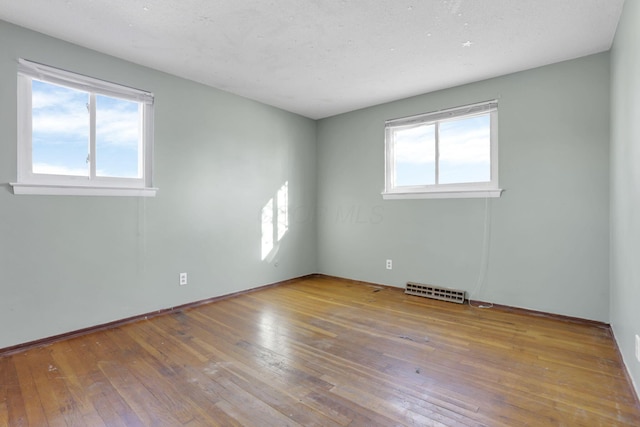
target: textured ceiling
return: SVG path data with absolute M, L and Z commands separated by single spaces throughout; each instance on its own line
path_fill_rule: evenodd
M 215 0 L 0 0 L 0 19 L 102 52 L 317 119 L 389 101 L 604 51 L 610 48 L 624 0 Z

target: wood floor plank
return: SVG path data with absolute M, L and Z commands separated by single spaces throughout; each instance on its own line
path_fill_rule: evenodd
M 463 419 L 467 417 L 467 413 L 477 412 L 478 408 L 456 398 L 445 397 L 430 387 L 423 387 L 418 380 L 411 383 L 397 381 L 397 377 L 368 369 L 348 360 L 333 357 L 330 352 L 320 351 L 316 349 L 300 348 L 299 352 L 306 355 L 307 363 L 322 365 L 327 373 L 321 378 L 336 385 L 359 385 L 363 392 L 367 392 L 371 390 L 375 393 L 379 391 L 386 393 L 394 399 L 409 403 L 419 401 L 423 407 L 435 414 L 441 414 L 445 417 L 462 422 Z
M 121 352 L 111 344 L 104 331 L 95 334 L 70 340 L 53 346 L 55 349 L 67 343 L 70 351 L 64 352 L 64 356 L 68 361 L 68 366 L 72 367 L 80 387 L 79 393 L 84 392 L 86 400 L 93 406 L 95 414 L 99 417 L 106 426 L 144 426 L 144 423 L 114 386 L 111 379 L 100 368 L 100 364 L 110 360 L 117 360 L 121 363 L 126 364 L 131 355 L 125 352 Z
M 84 384 L 78 375 L 83 375 L 84 371 L 75 363 L 74 350 L 68 345 L 68 341 L 60 345 L 52 348 L 51 356 L 52 362 L 52 367 L 58 375 L 58 380 L 64 381 L 68 394 L 68 398 L 73 404 L 74 412 L 78 412 L 80 419 L 76 422 L 80 425 L 88 425 L 100 427 L 105 426 L 91 399 L 89 398 Z
M 6 358 L 0 358 L 0 426 L 5 425 L 9 425 L 9 419 L 15 420 L 15 424 L 20 426 L 27 425 L 28 420 L 25 407 L 25 403 L 21 392 L 19 379 L 12 359 Z
M 0 357 L 0 426 L 256 426 L 428 426 L 447 427 L 580 426 L 640 426 L 640 407 L 629 384 L 609 327 L 502 308 L 482 309 L 407 295 L 399 289 L 316 276 L 218 301 L 198 307 L 82 336 L 24 352 Z
M 101 368 L 113 383 L 115 376 L 115 371 L 119 371 L 120 378 L 116 386 L 128 396 L 138 393 L 146 398 L 141 399 L 139 395 L 136 399 L 136 408 L 152 418 L 155 425 L 185 425 L 196 421 L 205 426 L 207 417 L 200 405 L 196 405 L 190 397 L 193 387 L 188 386 L 172 364 L 171 359 L 167 354 L 170 350 L 166 345 L 167 339 L 161 336 L 157 342 L 157 347 L 161 349 L 156 355 L 163 354 L 162 360 L 144 353 L 138 342 L 148 343 L 153 338 L 148 323 L 143 325 L 146 329 L 139 341 L 133 341 L 124 337 L 120 331 L 108 331 L 109 340 L 120 349 L 141 356 L 124 366 L 118 361 L 100 363 Z
M 33 350 L 29 352 L 15 355 L 10 358 L 13 362 L 19 379 L 21 395 L 25 404 L 27 425 L 32 426 L 46 426 L 50 425 L 47 421 L 40 395 L 37 390 L 36 385 L 29 366 L 33 353 L 38 350 Z M 18 424 L 21 420 L 15 420 L 9 417 L 9 425 Z

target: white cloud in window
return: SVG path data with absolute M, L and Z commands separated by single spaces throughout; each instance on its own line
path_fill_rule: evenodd
M 44 163 L 33 163 L 33 172 L 39 174 L 63 175 L 78 176 L 88 176 L 88 168 L 74 168 Z
M 451 137 L 441 139 L 440 144 L 440 160 L 443 161 L 461 164 L 482 163 L 486 163 L 490 161 L 490 137 L 488 129 L 477 129 L 461 133 L 459 133 Z
M 52 144 L 74 141 L 85 143 L 88 139 L 89 127 L 89 115 L 87 104 L 89 99 L 87 93 L 46 83 L 34 82 L 32 93 L 32 123 L 34 134 L 39 136 L 41 142 Z M 140 119 L 137 103 L 106 97 L 98 96 L 99 102 L 97 113 L 97 121 L 96 132 L 100 144 L 117 146 L 137 149 L 140 132 Z
M 440 149 L 439 156 L 440 162 L 449 162 L 459 164 L 473 164 L 490 162 L 490 130 L 487 124 L 478 125 L 478 123 L 470 120 L 463 120 L 454 122 L 454 126 L 441 126 L 440 133 Z M 426 164 L 435 162 L 435 131 L 433 125 L 424 125 L 395 131 L 395 154 L 396 162 L 412 164 Z
M 89 115 L 71 111 L 65 112 L 48 112 L 34 111 L 32 123 L 34 134 L 50 136 L 46 142 L 53 143 L 57 143 L 60 139 L 55 137 L 65 135 L 64 139 L 68 141 L 70 136 L 72 140 L 81 139 L 86 139 L 88 136 L 89 123 L 88 116 Z
M 110 109 L 102 109 L 97 112 L 97 124 L 96 128 L 97 136 L 101 143 L 112 145 L 129 147 L 136 150 L 138 146 L 139 130 L 139 115 L 137 111 L 132 111 L 121 108 L 112 108 Z
M 55 165 L 43 162 L 37 162 L 33 164 L 33 172 L 39 174 L 63 175 L 76 176 L 88 176 L 88 168 L 78 168 L 70 167 L 59 165 Z M 102 170 L 98 170 L 96 175 L 104 175 L 104 172 Z
M 32 109 L 37 110 L 48 109 L 68 105 L 73 102 L 77 102 L 79 98 L 79 92 L 72 92 L 63 88 L 50 84 L 41 83 L 36 88 L 35 86 L 32 92 Z
M 435 134 L 433 125 L 426 126 L 422 125 L 406 129 L 397 130 L 394 135 L 395 139 L 395 156 L 396 162 L 403 163 L 417 164 L 432 163 L 435 161 Z

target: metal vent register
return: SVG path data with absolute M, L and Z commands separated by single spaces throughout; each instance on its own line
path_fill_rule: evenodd
M 411 282 L 407 282 L 405 293 L 410 295 L 421 296 L 429 298 L 463 304 L 465 300 L 465 292 L 466 291 L 439 287 Z

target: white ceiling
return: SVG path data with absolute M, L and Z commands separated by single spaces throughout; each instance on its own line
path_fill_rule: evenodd
M 604 51 L 610 49 L 624 0 L 236 0 L 0 0 L 0 19 L 127 60 L 199 82 L 315 119 L 321 118 L 385 102 Z

